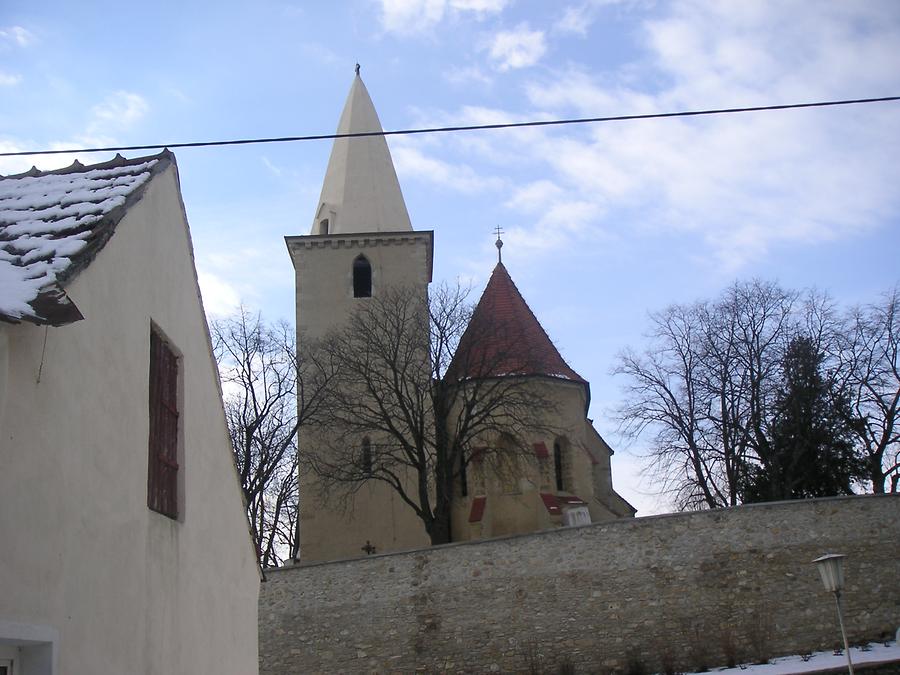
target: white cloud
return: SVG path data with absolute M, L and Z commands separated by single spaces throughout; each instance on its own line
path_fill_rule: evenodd
M 560 19 L 554 25 L 554 29 L 561 33 L 571 33 L 585 36 L 594 19 L 592 10 L 590 5 L 586 3 L 579 5 L 566 7 Z
M 466 67 L 454 67 L 444 73 L 444 78 L 452 84 L 459 85 L 463 85 L 473 83 L 488 85 L 492 84 L 493 79 L 476 66 L 470 66 Z
M 538 30 L 531 30 L 526 23 L 521 23 L 514 30 L 498 32 L 490 42 L 489 54 L 498 70 L 504 71 L 532 66 L 537 63 L 546 51 L 546 45 L 544 33 Z
M 13 26 L 0 29 L 0 41 L 9 42 L 21 47 L 26 47 L 34 42 L 34 35 L 29 31 L 23 27 L 19 26 Z
M 549 180 L 542 179 L 527 184 L 517 189 L 506 203 L 507 207 L 528 213 L 542 210 L 548 202 L 561 196 L 564 192 L 557 184 Z
M 11 175 L 26 172 L 34 166 L 41 170 L 51 170 L 65 167 L 72 164 L 75 159 L 80 159 L 83 163 L 103 161 L 112 157 L 94 158 L 87 156 L 79 157 L 75 154 L 67 153 L 65 154 L 48 154 L 28 155 L 12 157 L 0 157 L 0 175 Z M 25 152 L 39 147 L 36 143 L 17 139 L 8 139 L 0 140 L 0 152 Z M 51 143 L 49 150 L 59 150 L 81 145 L 77 140 L 66 143 Z
M 574 34 L 582 36 L 586 36 L 589 29 L 597 19 L 600 9 L 607 6 L 616 5 L 637 6 L 642 4 L 642 0 L 584 0 L 576 4 L 567 6 L 560 17 L 553 25 L 553 30 L 558 33 L 565 34 Z M 643 0 L 652 4 L 653 0 Z
M 900 198 L 894 186 L 895 158 L 900 152 L 900 123 L 893 103 L 837 109 L 749 114 L 679 120 L 652 120 L 541 131 L 529 144 L 519 144 L 518 164 L 528 161 L 544 168 L 544 181 L 518 188 L 505 202 L 509 208 L 541 215 L 531 227 L 536 240 L 548 240 L 547 227 L 573 224 L 565 236 L 586 236 L 585 227 L 603 231 L 601 217 L 615 208 L 628 213 L 631 231 L 681 237 L 696 243 L 697 258 L 733 275 L 775 247 L 831 241 L 856 235 L 892 218 L 900 212 Z M 593 116 L 871 96 L 900 90 L 900 72 L 891 66 L 900 36 L 900 5 L 889 3 L 821 3 L 813 13 L 804 2 L 763 5 L 743 3 L 725 5 L 695 1 L 675 4 L 666 17 L 645 23 L 641 75 L 657 83 L 658 90 L 636 89 L 630 71 L 587 73 L 575 67 L 532 82 L 525 89 L 532 105 L 557 116 Z M 484 154 L 506 145 L 493 135 Z M 581 206 L 566 210 L 565 203 Z
M 301 45 L 300 48 L 304 55 L 318 63 L 326 65 L 333 65 L 340 62 L 341 60 L 333 50 L 318 42 L 309 42 Z
M 408 176 L 413 179 L 424 180 L 460 192 L 469 194 L 500 189 L 504 183 L 498 178 L 480 175 L 469 166 L 462 164 L 454 164 L 427 156 L 420 149 L 407 144 L 398 144 L 392 147 L 392 157 L 399 174 Z
M 438 23 L 444 17 L 445 5 L 445 0 L 381 0 L 382 10 L 381 20 L 384 28 L 389 31 L 401 33 L 413 33 L 428 30 Z
M 262 156 L 262 161 L 265 166 L 275 177 L 280 177 L 283 175 L 283 171 L 280 167 L 275 164 L 266 156 Z
M 88 133 L 109 133 L 113 131 L 123 131 L 132 127 L 143 118 L 149 108 L 145 99 L 138 94 L 126 91 L 117 91 L 110 95 L 101 103 L 93 107 L 91 111 L 92 119 L 88 127 Z
M 427 32 L 435 28 L 440 22 L 448 17 L 458 18 L 470 16 L 479 21 L 489 15 L 501 13 L 511 0 L 380 0 L 381 8 L 381 23 L 385 30 L 402 34 L 410 34 Z
M 91 109 L 83 132 L 73 134 L 66 140 L 36 142 L 30 139 L 7 137 L 0 139 L 0 152 L 21 152 L 38 149 L 60 151 L 78 148 L 112 146 L 118 143 L 116 132 L 125 131 L 141 120 L 148 108 L 146 101 L 137 94 L 121 91 L 109 96 Z M 51 170 L 67 166 L 77 159 L 85 164 L 96 163 L 112 159 L 114 153 L 100 154 L 83 154 L 68 152 L 57 154 L 42 154 L 0 158 L 0 174 L 7 175 L 24 172 L 35 166 L 42 170 Z
M 471 11 L 477 14 L 494 14 L 502 12 L 505 7 L 510 4 L 510 0 L 450 0 L 449 4 L 454 9 L 462 11 Z
M 18 84 L 22 81 L 22 76 L 15 74 L 11 74 L 0 71 L 0 86 L 14 86 Z
M 233 285 L 220 276 L 206 270 L 198 270 L 198 279 L 206 315 L 212 317 L 221 317 L 233 314 L 240 307 L 240 295 Z
M 895 187 L 896 157 L 900 152 L 900 124 L 895 103 L 868 106 L 615 123 L 548 129 L 523 129 L 422 140 L 410 158 L 410 175 L 422 170 L 431 181 L 451 183 L 458 171 L 452 155 L 466 162 L 464 178 L 454 189 L 475 190 L 481 165 L 505 179 L 497 183 L 497 201 L 513 213 L 506 238 L 520 254 L 546 255 L 548 251 L 574 245 L 628 245 L 620 234 L 677 242 L 693 251 L 699 266 L 728 277 L 743 272 L 775 248 L 805 246 L 852 237 L 899 218 L 900 196 Z M 615 71 L 589 72 L 576 64 L 531 80 L 524 88 L 533 110 L 523 113 L 467 105 L 452 113 L 432 114 L 428 125 L 493 123 L 553 117 L 596 116 L 872 96 L 900 90 L 900 72 L 891 67 L 895 45 L 900 43 L 900 5 L 824 3 L 812 14 L 804 3 L 728 6 L 693 0 L 668 6 L 666 17 L 644 22 L 637 59 Z

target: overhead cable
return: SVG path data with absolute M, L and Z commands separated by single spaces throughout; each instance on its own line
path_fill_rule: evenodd
M 883 97 L 743 107 L 641 114 L 499 123 L 474 125 L 464 125 L 383 131 L 307 135 L 261 138 L 120 146 L 5 152 L 0 153 L 0 157 L 130 151 L 242 145 L 324 140 L 378 136 L 397 136 L 454 132 L 554 126 L 701 116 L 827 107 L 900 101 L 900 96 Z

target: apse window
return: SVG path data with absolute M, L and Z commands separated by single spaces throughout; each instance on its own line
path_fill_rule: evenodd
M 558 491 L 565 491 L 566 489 L 564 478 L 564 466 L 563 468 L 564 454 L 563 449 L 559 441 L 555 441 L 554 444 L 554 454 L 555 482 L 557 492 Z
M 355 298 L 360 298 L 371 297 L 372 293 L 372 270 L 371 265 L 365 256 L 361 255 L 353 261 L 353 293 Z
M 179 449 L 180 427 L 179 380 L 180 363 L 178 355 L 172 346 L 155 328 L 151 326 L 150 339 L 149 407 L 148 508 L 176 520 L 178 516 L 179 490 Z
M 362 439 L 361 467 L 365 475 L 371 475 L 373 471 L 373 458 L 370 438 L 366 437 Z

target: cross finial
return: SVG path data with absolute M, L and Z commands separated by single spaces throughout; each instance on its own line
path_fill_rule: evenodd
M 360 69 L 361 67 L 359 63 L 357 62 L 355 65 L 355 73 L 358 77 L 360 74 Z
M 498 251 L 498 262 L 502 264 L 502 251 L 503 243 L 501 237 L 503 231 L 499 225 L 495 229 L 495 233 L 497 237 L 495 244 Z
M 368 556 L 376 553 L 376 547 L 371 544 L 369 540 L 367 540 L 365 546 L 361 547 L 361 550 L 365 552 Z

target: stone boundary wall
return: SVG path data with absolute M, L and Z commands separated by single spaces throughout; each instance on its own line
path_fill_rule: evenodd
M 827 552 L 846 553 L 845 620 L 851 642 L 893 635 L 900 623 L 900 495 L 879 495 L 753 505 L 720 510 L 631 519 L 520 536 L 268 571 L 260 593 L 260 673 L 265 675 L 324 672 L 554 672 L 571 663 L 578 673 L 624 671 L 639 663 L 649 670 L 689 669 L 832 647 L 840 640 L 833 598 L 823 588 L 812 560 Z

